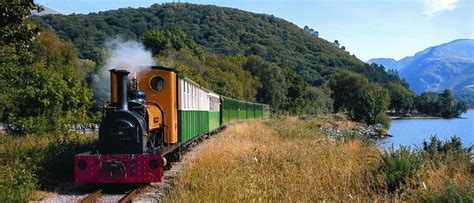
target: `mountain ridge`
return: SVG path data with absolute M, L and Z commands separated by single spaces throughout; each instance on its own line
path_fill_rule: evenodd
M 368 61 L 378 63 L 388 69 L 394 69 L 398 70 L 401 78 L 406 80 L 410 85 L 411 89 L 417 93 L 428 91 L 441 91 L 445 89 L 451 89 L 458 95 L 464 95 L 463 98 L 469 98 L 468 103 L 473 107 L 474 99 L 469 99 L 470 95 L 474 96 L 474 64 L 474 39 L 457 39 L 449 42 L 427 48 L 413 55 L 391 63 L 382 60 L 374 59 Z

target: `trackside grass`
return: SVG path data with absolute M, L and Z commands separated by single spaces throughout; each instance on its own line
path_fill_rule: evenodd
M 329 116 L 276 118 L 269 120 L 254 120 L 231 125 L 222 132 L 208 140 L 206 145 L 195 152 L 196 159 L 185 164 L 174 183 L 167 200 L 173 202 L 236 202 L 259 201 L 321 201 L 325 200 L 340 201 L 400 201 L 457 202 L 474 202 L 474 169 L 471 159 L 472 150 L 463 146 L 461 140 L 455 137 L 445 142 L 434 137 L 428 140 L 418 149 L 403 147 L 396 149 L 381 149 L 371 142 L 355 136 L 347 136 L 342 139 L 331 139 L 319 132 L 320 128 L 346 129 L 361 126 L 338 115 Z M 97 135 L 64 134 L 19 136 L 4 134 L 0 135 L 0 202 L 22 202 L 41 199 L 43 193 L 38 191 L 56 191 L 71 184 L 73 176 L 73 154 L 96 148 Z
M 337 201 L 360 200 L 445 200 L 472 200 L 474 178 L 469 168 L 472 166 L 468 158 L 448 163 L 440 159 L 434 160 L 426 157 L 428 153 L 421 150 L 414 150 L 385 152 L 381 149 L 363 140 L 355 138 L 342 141 L 331 141 L 317 130 L 322 126 L 350 127 L 358 124 L 333 116 L 323 116 L 301 119 L 293 117 L 260 121 L 252 121 L 231 125 L 219 135 L 213 137 L 205 148 L 198 152 L 196 159 L 185 166 L 181 174 L 176 180 L 174 188 L 169 196 L 169 201 L 185 202 L 286 201 L 310 201 L 333 200 Z
M 93 149 L 98 136 L 90 135 L 64 134 L 50 135 L 34 135 L 20 136 L 5 134 L 0 135 L 0 136 L 0 202 L 25 202 L 34 199 L 41 198 L 41 194 L 38 190 L 54 191 L 68 184 L 72 184 L 73 180 L 73 157 L 75 153 L 82 152 Z

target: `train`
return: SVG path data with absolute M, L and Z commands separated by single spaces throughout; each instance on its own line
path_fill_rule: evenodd
M 270 118 L 270 106 L 265 104 L 248 102 L 220 95 L 203 87 L 175 69 L 161 66 L 134 67 L 132 73 L 125 69 L 121 70 L 116 69 L 110 70 L 110 101 L 103 108 L 102 120 L 99 129 L 99 138 L 97 150 L 76 154 L 74 158 L 74 164 L 75 182 L 96 184 L 109 183 L 143 183 L 160 182 L 163 175 L 163 171 L 171 166 L 170 162 L 179 158 L 180 149 L 194 142 L 201 137 L 217 131 L 231 123 L 249 119 Z

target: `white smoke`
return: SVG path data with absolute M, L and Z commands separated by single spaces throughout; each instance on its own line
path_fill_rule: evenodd
M 107 71 L 113 69 L 117 69 L 133 71 L 140 67 L 154 65 L 153 57 L 151 52 L 146 50 L 144 46 L 140 43 L 135 41 L 125 41 L 121 38 L 117 38 L 112 40 L 105 43 L 106 48 L 108 53 L 110 53 L 110 57 L 107 58 L 106 63 L 103 70 Z
M 132 76 L 134 72 L 138 72 L 140 68 L 148 67 L 156 64 L 155 63 L 151 52 L 146 50 L 144 46 L 140 43 L 132 40 L 124 40 L 121 38 L 117 38 L 110 40 L 106 41 L 105 46 L 107 52 L 106 53 L 105 65 L 101 68 L 99 73 L 93 78 L 94 88 L 94 98 L 98 106 L 102 106 L 105 102 L 110 100 L 110 75 L 109 70 L 113 69 L 122 70 L 127 70 L 132 73 L 131 76 Z

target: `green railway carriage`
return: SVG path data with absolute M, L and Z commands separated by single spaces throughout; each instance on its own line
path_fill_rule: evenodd
M 244 120 L 248 119 L 261 118 L 269 118 L 270 114 L 270 110 L 269 106 L 264 104 L 247 102 L 227 97 L 221 95 L 221 125 L 225 125 L 232 122 Z
M 178 93 L 178 139 L 180 143 L 186 143 L 195 137 L 207 132 L 212 131 L 220 127 L 220 113 L 219 109 L 220 103 L 219 95 L 216 94 L 202 87 L 182 74 L 178 74 L 178 81 L 177 89 Z
M 179 143 L 185 143 L 200 135 L 217 129 L 224 125 L 234 122 L 257 118 L 268 118 L 270 113 L 268 105 L 243 101 L 219 95 L 202 87 L 198 84 L 183 75 L 179 73 L 177 79 L 177 90 L 178 124 L 178 139 Z
M 246 105 L 246 110 L 247 116 L 246 114 L 247 119 L 251 119 L 255 118 L 255 104 L 253 103 L 247 102 Z
M 237 108 L 238 114 L 238 119 L 239 121 L 246 120 L 247 118 L 247 107 L 246 103 L 248 102 L 242 101 L 238 101 L 238 110 Z
M 208 95 L 210 101 L 209 118 L 209 131 L 212 131 L 218 129 L 221 125 L 221 121 L 220 102 L 220 96 L 216 94 L 210 92 Z
M 221 125 L 224 125 L 229 123 L 235 121 L 235 112 L 234 108 L 236 101 L 237 100 L 228 97 L 222 96 L 221 97 Z

